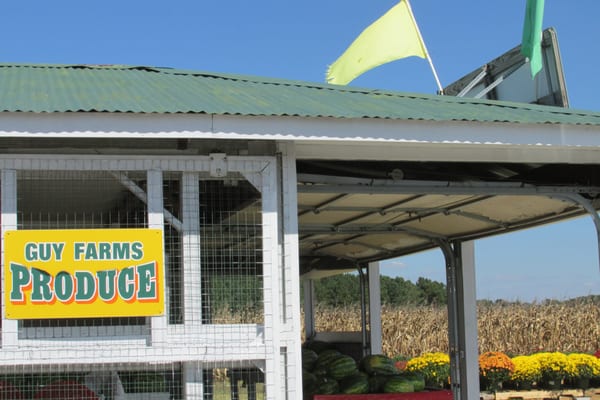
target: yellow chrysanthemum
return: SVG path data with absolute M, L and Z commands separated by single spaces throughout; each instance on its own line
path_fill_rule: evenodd
M 574 353 L 567 355 L 567 376 L 574 378 L 590 378 L 595 376 L 595 374 L 600 367 L 600 363 L 597 358 L 592 355 L 583 353 Z
M 562 379 L 568 375 L 569 364 L 567 355 L 559 352 L 543 352 L 531 355 L 538 360 L 540 364 L 540 368 L 543 378 L 551 380 Z
M 535 357 L 530 356 L 526 355 L 522 355 L 511 358 L 514 365 L 514 369 L 511 375 L 511 380 L 518 382 L 536 382 L 542 377 L 541 368 L 539 360 Z
M 419 373 L 424 376 L 426 381 L 437 386 L 442 386 L 447 383 L 448 383 L 450 370 L 450 360 L 448 354 L 437 352 L 425 353 L 408 361 L 406 367 L 408 371 Z

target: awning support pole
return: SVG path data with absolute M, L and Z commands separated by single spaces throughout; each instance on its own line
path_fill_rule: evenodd
M 367 272 L 369 284 L 368 286 L 369 306 L 369 339 L 370 345 L 369 350 L 370 354 L 382 354 L 382 335 L 381 312 L 380 268 L 380 262 L 369 262 Z
M 589 215 L 591 216 L 596 229 L 598 249 L 599 268 L 600 270 L 600 217 L 597 212 L 591 201 L 579 194 L 575 193 L 565 193 L 567 194 L 551 195 L 550 197 L 569 200 L 576 203 L 584 208 Z
M 314 279 L 305 279 L 302 283 L 304 294 L 304 313 L 305 335 L 306 340 L 311 340 L 316 334 L 314 312 L 315 312 L 314 301 L 315 292 L 314 287 Z
M 454 400 L 476 400 L 480 398 L 478 360 L 477 314 L 475 287 L 474 246 L 473 242 L 464 242 L 456 241 L 451 243 L 441 239 L 438 243 L 444 255 L 446 263 L 448 316 L 449 352 L 451 368 L 451 386 Z
M 366 294 L 367 286 L 367 279 L 363 270 L 363 266 L 358 266 L 357 269 L 359 274 L 361 302 L 361 334 L 362 332 L 361 341 L 361 347 L 362 355 L 364 356 L 368 354 L 368 349 L 370 348 L 370 344 L 368 339 L 367 326 L 367 320 L 368 316 L 366 310 L 367 292 Z

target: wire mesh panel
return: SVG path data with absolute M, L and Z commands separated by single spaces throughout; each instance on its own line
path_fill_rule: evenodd
M 177 364 L 146 366 L 131 364 L 91 365 L 68 366 L 39 366 L 34 369 L 26 366 L 21 366 L 14 371 L 0 374 L 0 398 L 4 399 L 77 400 L 131 400 L 135 399 L 144 400 L 163 400 L 183 398 L 182 387 L 181 365 Z
M 277 219 L 265 217 L 265 208 L 275 210 L 273 196 L 265 198 L 264 161 L 240 163 L 235 172 L 214 173 L 208 163 L 187 164 L 182 168 L 146 169 L 144 162 L 103 162 L 97 164 L 76 160 L 80 168 L 48 168 L 48 162 L 34 160 L 28 168 L 2 170 L 3 250 L 3 280 L 7 263 L 5 248 L 7 237 L 68 232 L 76 236 L 99 231 L 109 239 L 92 243 L 80 238 L 72 243 L 81 243 L 93 258 L 111 257 L 113 234 L 126 230 L 137 234 L 154 230 L 160 234 L 160 252 L 164 254 L 164 275 L 155 278 L 165 284 L 156 297 L 164 297 L 164 312 L 141 314 L 125 312 L 107 316 L 90 307 L 90 313 L 55 316 L 39 314 L 33 317 L 12 317 L 3 306 L 0 358 L 0 400 L 5 393 L 16 399 L 80 398 L 93 399 L 150 399 L 239 400 L 272 399 L 283 394 L 268 387 L 286 390 L 287 370 L 287 352 L 280 349 L 275 325 L 270 320 L 281 323 L 275 299 L 281 298 L 278 286 L 266 288 L 264 282 L 281 282 L 277 269 Z M 53 292 L 53 300 L 67 306 L 73 300 L 65 295 L 68 291 L 76 292 L 80 286 L 68 286 L 67 275 L 75 276 L 78 270 L 69 270 L 60 282 L 58 269 L 51 274 L 36 270 L 32 283 Z M 100 275 L 114 278 L 115 290 L 126 290 L 130 286 L 141 294 L 144 283 L 150 287 L 151 277 L 130 282 L 93 268 L 96 281 L 86 281 L 101 293 Z M 51 243 L 31 241 L 42 250 L 61 247 L 61 236 Z M 134 238 L 127 256 L 135 260 Z M 30 291 L 30 284 L 22 280 L 20 287 Z M 130 169 L 115 169 L 114 165 L 132 165 Z M 14 208 L 6 204 L 14 197 Z M 111 302 L 97 293 L 109 307 Z M 11 275 L 11 285 L 19 280 Z
M 140 228 L 147 228 L 147 208 L 145 203 L 137 197 L 117 179 L 114 172 L 106 171 L 20 171 L 17 175 L 17 226 L 19 230 L 62 229 Z M 20 325 L 23 329 L 19 333 L 22 338 L 59 337 L 86 335 L 90 336 L 108 334 L 142 334 L 145 330 L 131 326 L 143 326 L 146 322 L 144 317 L 111 317 L 107 318 L 75 318 L 29 319 L 23 320 Z M 145 187 L 145 173 L 123 173 L 123 177 L 133 184 Z M 79 327 L 74 331 L 59 329 L 32 329 L 36 328 L 62 328 L 65 327 Z M 114 327 L 101 329 L 98 327 Z
M 108 171 L 19 171 L 17 183 L 18 229 L 69 229 L 122 228 L 147 228 L 147 206 L 116 178 L 115 173 Z M 145 184 L 145 173 L 126 173 L 122 175 L 130 182 L 139 185 L 141 189 Z
M 265 399 L 264 373 L 259 369 L 255 367 L 242 367 L 236 366 L 228 368 L 211 368 L 203 370 L 203 381 L 205 389 L 203 399 L 208 400 L 261 400 Z
M 259 324 L 263 323 L 262 256 L 262 239 L 261 194 L 248 182 L 241 179 L 234 180 L 200 180 L 201 273 L 202 281 L 202 322 L 206 324 L 227 324 L 250 323 Z
M 173 223 L 166 221 L 164 225 L 165 265 L 165 275 L 167 294 L 167 315 L 169 324 L 183 324 L 183 319 L 184 300 L 183 293 L 183 282 L 182 233 Z M 181 220 L 181 173 L 165 173 L 163 181 L 163 202 L 164 210 L 172 215 L 176 219 Z

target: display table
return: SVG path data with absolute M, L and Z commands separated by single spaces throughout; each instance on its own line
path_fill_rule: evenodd
M 532 400 L 555 399 L 580 399 L 582 398 L 594 400 L 600 400 L 600 388 L 585 389 L 587 390 L 579 389 L 560 389 L 552 391 L 544 390 L 516 391 L 506 391 L 498 392 L 494 394 L 490 393 L 488 395 L 491 400 Z M 487 400 L 486 398 L 482 396 L 482 400 Z
M 371 394 L 355 394 L 351 395 L 347 394 L 323 395 L 314 395 L 313 400 L 452 400 L 453 396 L 451 390 L 437 390 L 433 391 L 428 391 L 405 393 L 393 393 Z

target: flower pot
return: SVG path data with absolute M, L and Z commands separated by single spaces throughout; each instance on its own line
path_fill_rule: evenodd
M 546 380 L 542 382 L 542 386 L 544 389 L 551 390 L 559 390 L 561 387 L 561 379 L 549 379 L 551 380 Z
M 529 381 L 518 381 L 516 385 L 517 390 L 532 390 L 533 386 L 533 382 Z
M 590 386 L 590 378 L 586 377 L 580 377 L 573 380 L 573 386 L 578 389 L 581 389 L 585 390 L 589 388 Z
M 437 389 L 442 389 L 444 386 L 444 384 L 438 380 L 430 378 L 426 378 L 425 380 L 425 384 L 426 388 Z
M 502 389 L 502 382 L 498 380 L 494 379 L 491 379 L 487 377 L 480 377 L 480 390 L 483 390 L 490 393 L 494 393 Z

